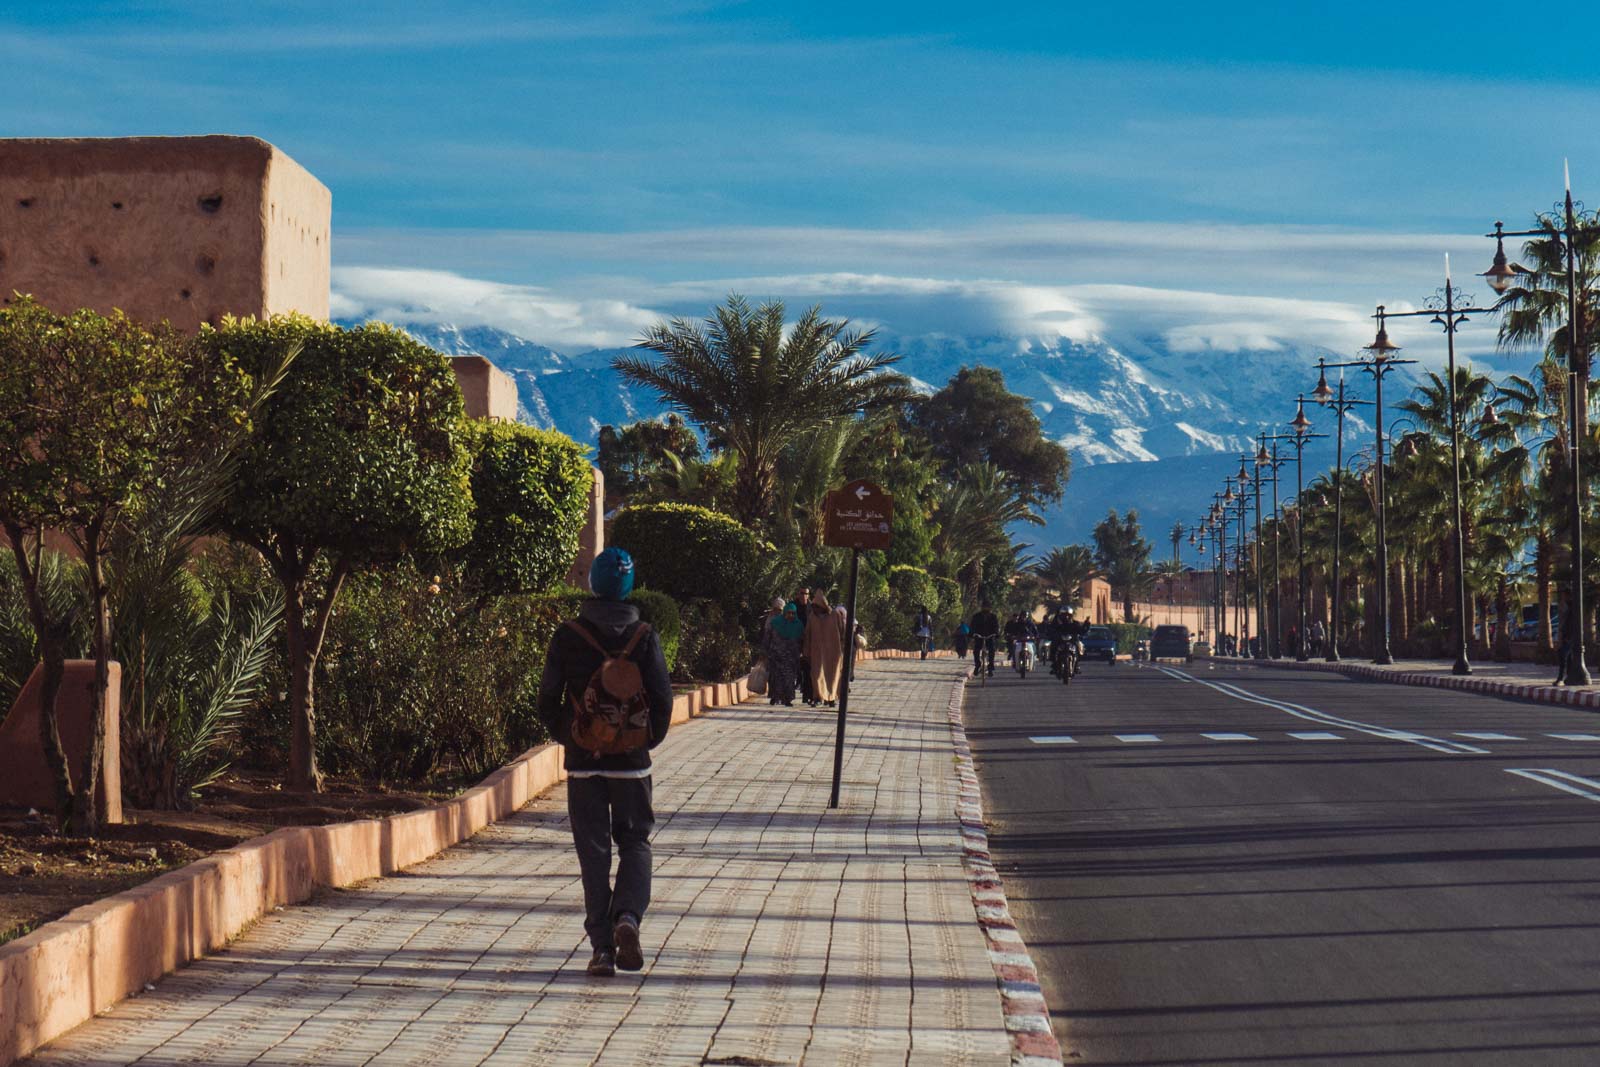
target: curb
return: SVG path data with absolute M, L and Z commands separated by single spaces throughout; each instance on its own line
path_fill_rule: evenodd
M 984 934 L 989 957 L 1001 994 L 1004 1025 L 1011 1044 L 1011 1063 L 1020 1067 L 1059 1067 L 1063 1054 L 1052 1028 L 1038 973 L 1011 915 L 1000 877 L 992 859 L 982 810 L 981 793 L 972 752 L 964 729 L 963 710 L 966 682 L 972 670 L 968 667 L 954 686 L 947 712 L 956 756 L 959 787 L 956 809 L 961 828 L 963 866 L 970 890 L 975 914 Z
M 430 858 L 512 814 L 564 778 L 559 745 L 550 742 L 526 752 L 458 796 L 432 807 L 387 817 L 321 826 L 282 828 L 161 875 L 130 890 L 86 904 L 20 938 L 0 946 L 0 1067 L 6 1067 L 151 983 L 223 946 L 267 912 L 307 900 L 320 889 L 341 887 L 390 874 Z M 671 723 L 680 724 L 712 708 L 738 704 L 749 697 L 748 676 L 675 696 Z
M 1529 685 L 1497 679 L 1388 670 L 1364 664 L 1284 661 L 1268 661 L 1265 666 L 1298 670 L 1337 673 L 1366 680 L 1390 684 L 1442 688 L 1492 695 L 1542 704 L 1588 708 L 1600 708 L 1600 689 L 1590 688 L 1576 689 L 1563 686 Z

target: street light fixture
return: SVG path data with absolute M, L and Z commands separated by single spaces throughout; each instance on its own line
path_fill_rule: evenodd
M 1382 665 L 1394 663 L 1389 641 L 1389 584 L 1385 506 L 1386 496 L 1384 472 L 1385 429 L 1383 415 L 1383 378 L 1397 367 L 1418 362 L 1410 359 L 1398 359 L 1393 355 L 1401 349 L 1389 340 L 1386 328 L 1387 313 L 1384 305 L 1378 305 L 1374 317 L 1379 323 L 1374 341 L 1362 350 L 1371 354 L 1369 358 L 1334 364 L 1319 364 L 1324 373 L 1326 369 L 1359 368 L 1374 379 L 1375 389 L 1376 504 L 1377 538 L 1376 552 L 1378 631 L 1374 638 L 1373 662 Z
M 1496 221 L 1494 233 L 1484 235 L 1496 239 L 1496 253 L 1491 268 L 1482 275 L 1496 292 L 1508 297 L 1519 275 L 1538 273 L 1507 261 L 1503 242 L 1505 237 L 1538 237 L 1556 241 L 1566 260 L 1568 368 L 1568 463 L 1571 476 L 1568 513 L 1572 565 L 1568 610 L 1563 619 L 1563 633 L 1570 634 L 1568 660 L 1563 675 L 1568 685 L 1590 685 L 1591 679 L 1585 660 L 1583 636 L 1585 618 L 1582 513 L 1583 484 L 1579 448 L 1583 432 L 1587 392 L 1580 384 L 1587 381 L 1589 360 L 1582 343 L 1582 315 L 1576 287 L 1579 243 L 1593 241 L 1594 233 L 1581 231 L 1567 168 L 1561 228 L 1551 226 L 1527 231 L 1504 231 L 1502 222 Z
M 1319 358 L 1319 382 L 1312 395 L 1321 404 L 1332 408 L 1336 414 L 1335 513 L 1332 589 L 1330 613 L 1332 617 L 1325 657 L 1328 662 L 1339 662 L 1340 657 L 1338 645 L 1342 588 L 1341 558 L 1342 552 L 1343 427 L 1346 412 L 1358 406 L 1371 406 L 1373 402 L 1346 398 L 1344 373 L 1341 368 L 1337 393 L 1329 387 L 1326 378 L 1327 364 Z
M 1287 457 L 1279 458 L 1277 441 L 1285 438 L 1264 433 L 1258 434 L 1259 445 L 1255 460 L 1258 472 L 1264 469 L 1271 469 L 1273 521 L 1273 562 L 1274 566 L 1273 587 L 1269 624 L 1265 629 L 1268 634 L 1268 653 L 1272 659 L 1281 658 L 1281 634 L 1282 630 L 1281 607 L 1281 552 L 1280 543 L 1281 519 L 1278 494 L 1279 478 L 1278 470 L 1287 462 Z M 1270 479 L 1265 475 L 1258 473 L 1257 484 Z M 1273 442 L 1270 454 L 1266 445 L 1267 439 Z
M 1388 317 L 1429 316 L 1431 322 L 1442 327 L 1447 338 L 1449 427 L 1451 444 L 1454 577 L 1456 590 L 1457 654 L 1452 673 L 1467 676 L 1472 673 L 1468 655 L 1467 594 L 1464 561 L 1464 529 L 1461 499 L 1460 448 L 1460 415 L 1457 394 L 1455 348 L 1455 335 L 1458 327 L 1469 315 L 1490 313 L 1493 309 L 1476 307 L 1453 286 L 1448 253 L 1445 254 L 1445 286 L 1426 302 L 1423 309 L 1409 312 L 1389 312 Z M 1498 266 L 1488 272 L 1492 286 L 1500 276 L 1495 271 L 1504 266 L 1503 242 L 1496 258 Z M 1457 306 L 1457 297 L 1464 299 L 1466 306 Z
M 1309 661 L 1305 631 L 1306 623 L 1306 601 L 1308 585 L 1304 551 L 1305 547 L 1305 518 L 1303 504 L 1304 491 L 1303 474 L 1303 450 L 1310 440 L 1329 436 L 1310 432 L 1312 425 L 1304 410 L 1305 396 L 1298 396 L 1296 416 L 1288 424 L 1294 432 L 1277 439 L 1288 440 L 1296 451 L 1297 485 L 1296 501 L 1297 513 L 1296 537 L 1297 559 L 1297 605 L 1299 618 L 1295 654 L 1298 662 Z

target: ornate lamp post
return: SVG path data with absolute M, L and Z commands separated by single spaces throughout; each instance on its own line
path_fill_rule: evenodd
M 1459 412 L 1457 397 L 1454 338 L 1457 328 L 1471 314 L 1489 313 L 1493 309 L 1476 307 L 1453 286 L 1448 254 L 1445 255 L 1445 286 L 1427 301 L 1423 310 L 1408 312 L 1388 312 L 1387 317 L 1431 316 L 1430 321 L 1442 327 L 1447 337 L 1449 422 L 1452 466 L 1452 491 L 1454 574 L 1456 597 L 1457 653 L 1452 673 L 1469 676 L 1467 598 L 1464 562 L 1464 535 L 1461 499 Z M 1466 306 L 1456 306 L 1459 297 Z
M 1333 616 L 1325 659 L 1329 662 L 1339 662 L 1338 637 L 1341 623 L 1340 614 L 1340 599 L 1342 592 L 1341 554 L 1342 544 L 1343 425 L 1345 414 L 1356 406 L 1372 406 L 1372 401 L 1346 399 L 1344 375 L 1341 369 L 1337 393 L 1328 387 L 1325 372 L 1328 364 L 1319 359 L 1319 383 L 1311 395 L 1322 405 L 1332 407 L 1337 417 L 1335 479 L 1335 517 L 1331 611 Z
M 1250 479 L 1243 463 L 1237 478 L 1239 489 L 1236 498 L 1238 525 L 1236 551 L 1235 588 L 1235 613 L 1239 643 L 1237 654 L 1242 657 L 1250 656 L 1248 615 L 1249 608 L 1245 585 L 1245 569 L 1248 565 L 1247 536 L 1245 521 L 1248 510 L 1248 496 L 1245 487 Z
M 1259 447 L 1255 458 L 1257 470 L 1269 469 L 1273 472 L 1269 480 L 1266 475 L 1258 473 L 1258 481 L 1270 480 L 1273 487 L 1273 541 L 1274 589 L 1270 613 L 1270 655 L 1274 660 L 1282 657 L 1281 641 L 1282 627 L 1281 609 L 1282 585 L 1280 534 L 1282 524 L 1278 493 L 1279 470 L 1288 461 L 1287 457 L 1279 457 L 1277 441 L 1290 439 L 1283 435 L 1271 435 L 1264 433 L 1258 435 Z M 1270 453 L 1265 444 L 1272 441 Z
M 1306 638 L 1306 602 L 1308 586 L 1305 558 L 1306 521 L 1304 511 L 1303 449 L 1310 440 L 1328 435 L 1311 433 L 1311 423 L 1304 411 L 1304 397 L 1297 397 L 1297 413 L 1289 425 L 1294 432 L 1288 437 L 1296 452 L 1297 484 L 1296 498 L 1298 519 L 1296 531 L 1298 631 L 1296 645 L 1296 658 L 1300 663 L 1309 660 Z
M 1565 258 L 1568 313 L 1567 326 L 1569 381 L 1568 463 L 1571 476 L 1568 513 L 1572 568 L 1568 610 L 1562 619 L 1563 633 L 1572 635 L 1564 677 L 1568 685 L 1591 685 L 1583 644 L 1585 617 L 1582 515 L 1583 481 L 1581 475 L 1579 445 L 1583 435 L 1587 401 L 1586 390 L 1579 384 L 1587 381 L 1589 362 L 1581 334 L 1584 309 L 1580 307 L 1576 281 L 1580 244 L 1592 243 L 1595 235 L 1592 225 L 1588 233 L 1578 227 L 1580 214 L 1572 196 L 1568 169 L 1561 229 L 1551 227 L 1525 231 L 1504 231 L 1502 222 L 1496 221 L 1494 234 L 1485 235 L 1495 239 L 1498 247 L 1491 268 L 1483 274 L 1497 293 L 1506 294 L 1512 289 L 1518 275 L 1536 273 L 1506 260 L 1503 237 L 1538 237 L 1556 241 Z
M 1254 602 L 1257 644 L 1252 657 L 1259 660 L 1267 658 L 1263 604 L 1262 561 L 1261 483 L 1263 479 L 1258 473 L 1252 477 L 1247 470 L 1255 458 L 1246 453 L 1241 456 L 1241 468 L 1238 476 L 1242 481 L 1251 481 L 1254 486 L 1255 528 Z

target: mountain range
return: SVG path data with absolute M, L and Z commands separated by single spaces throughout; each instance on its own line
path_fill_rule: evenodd
M 1158 338 L 1076 341 L 1064 337 L 879 335 L 875 348 L 902 353 L 899 369 L 930 394 L 966 364 L 999 367 L 1009 388 L 1030 398 L 1046 434 L 1071 450 L 1075 470 L 1063 501 L 1048 512 L 1046 527 L 1019 529 L 1019 538 L 1041 546 L 1084 540 L 1108 508 L 1138 507 L 1157 552 L 1173 523 L 1196 519 L 1263 427 L 1283 426 L 1294 413 L 1295 392 L 1312 389 L 1317 357 L 1338 358 L 1334 352 L 1314 346 L 1257 350 L 1176 350 Z M 394 323 L 417 339 L 448 354 L 482 354 L 516 379 L 522 420 L 593 443 L 601 426 L 662 415 L 667 408 L 653 392 L 628 386 L 610 368 L 610 360 L 624 348 L 566 352 L 491 326 L 464 326 L 421 320 Z M 1347 452 L 1370 441 L 1371 425 L 1354 415 L 1346 419 Z M 1331 441 L 1307 448 L 1307 479 L 1332 461 Z M 1320 432 L 1331 430 L 1331 417 L 1320 409 L 1308 409 Z M 1397 398 L 1410 383 L 1401 380 L 1390 387 Z

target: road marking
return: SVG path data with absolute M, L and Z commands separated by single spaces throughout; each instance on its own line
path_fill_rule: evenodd
M 1149 734 L 1131 734 L 1129 735 L 1114 735 L 1117 740 L 1126 743 L 1156 743 L 1162 739 L 1157 735 Z
M 1492 741 L 1519 741 L 1525 739 L 1521 737 L 1492 732 L 1457 732 L 1454 736 L 1477 740 Z
M 1551 769 L 1514 769 L 1506 768 L 1507 772 L 1574 795 L 1596 802 L 1600 802 L 1600 783 L 1562 771 Z
M 1600 741 L 1600 736 L 1582 733 L 1553 733 L 1545 736 L 1560 740 L 1571 741 Z
M 1242 733 L 1203 733 L 1201 736 L 1214 741 L 1254 741 L 1259 739 L 1251 735 Z
M 1074 737 L 1068 736 L 1035 736 L 1028 739 L 1033 743 L 1043 745 L 1068 744 L 1073 744 L 1077 743 Z
M 1289 732 L 1288 736 L 1298 740 L 1315 741 L 1344 740 L 1343 736 L 1332 732 L 1313 731 L 1309 732 Z
M 1161 672 L 1179 680 L 1195 682 L 1236 699 L 1281 711 L 1293 716 L 1327 726 L 1334 726 L 1388 740 L 1397 740 L 1417 744 L 1432 751 L 1450 755 L 1487 754 L 1487 750 L 1457 742 L 1430 737 L 1426 735 L 1395 730 L 1345 718 L 1300 705 L 1264 697 L 1229 683 L 1207 681 L 1175 668 L 1157 666 Z

